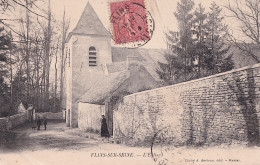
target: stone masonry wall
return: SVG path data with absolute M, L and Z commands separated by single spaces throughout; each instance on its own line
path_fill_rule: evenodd
M 42 113 L 35 113 L 35 121 L 39 116 L 41 119 L 45 117 L 46 118 L 50 120 L 64 120 L 65 119 L 63 113 L 64 112 L 51 113 L 53 112 L 46 112 Z
M 29 112 L 30 111 L 25 111 L 25 112 L 11 116 L 2 118 L 0 118 L 0 131 L 4 131 L 9 130 L 27 122 L 30 117 Z
M 78 103 L 78 114 L 79 112 L 78 119 L 78 126 L 81 130 L 82 129 L 90 131 L 100 132 L 101 126 L 101 115 L 105 115 L 105 105 L 90 104 L 86 103 L 80 103 L 82 102 Z
M 165 136 L 170 138 L 176 144 L 201 144 L 240 143 L 244 143 L 253 142 L 259 139 L 260 93 L 260 65 L 258 64 L 252 67 L 248 67 L 219 74 L 204 78 L 142 92 L 126 96 L 114 112 L 114 137 L 119 138 L 132 138 L 135 140 L 144 141 L 151 140 L 156 133 L 166 129 Z

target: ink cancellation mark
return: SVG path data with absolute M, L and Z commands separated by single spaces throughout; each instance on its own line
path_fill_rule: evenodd
M 151 38 L 154 30 L 154 21 L 149 11 L 147 11 L 145 7 L 144 0 L 124 0 L 126 1 L 112 2 L 110 4 L 110 9 L 111 15 L 110 20 L 112 24 L 113 36 L 113 37 L 115 44 L 121 44 L 129 48 L 135 48 L 140 47 L 147 43 Z
M 168 135 L 169 131 L 169 127 L 164 127 L 166 128 L 163 128 L 154 134 L 151 144 L 151 155 L 153 160 L 160 165 L 168 165 L 173 158 L 171 152 L 174 148 L 173 141 L 173 137 L 169 137 Z

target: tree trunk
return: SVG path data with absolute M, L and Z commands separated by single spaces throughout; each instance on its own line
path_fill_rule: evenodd
M 50 4 L 50 0 L 48 2 L 49 6 L 48 7 L 48 22 L 46 41 L 46 60 L 45 58 L 46 62 L 45 75 L 46 80 L 45 85 L 46 85 L 45 92 L 45 102 L 46 106 L 44 107 L 47 108 L 49 111 L 49 107 L 46 107 L 48 104 L 49 106 L 49 85 L 50 85 L 49 81 L 50 65 L 50 50 L 51 34 L 51 13 Z
M 62 27 L 62 43 L 61 52 L 62 50 L 61 57 L 60 72 L 60 106 L 62 109 L 63 101 L 63 83 L 64 67 L 64 61 L 65 45 L 66 34 L 65 23 L 65 8 L 64 10 L 63 18 Z
M 36 108 L 39 109 L 39 105 L 40 93 L 40 89 L 39 78 L 40 80 L 39 75 L 39 59 L 38 44 L 39 43 L 36 39 L 36 54 L 35 52 L 36 58 L 36 96 L 37 94 L 36 98 L 37 96 L 36 101 Z
M 56 106 L 57 102 L 56 100 L 57 96 L 57 81 L 58 83 L 57 78 L 57 60 L 58 62 L 57 57 L 57 52 L 55 55 L 55 79 L 54 94 L 54 112 L 57 112 L 57 104 Z
M 28 105 L 30 94 L 30 69 L 29 62 L 30 58 L 29 43 L 30 27 L 30 17 L 29 12 L 30 11 L 26 10 L 26 67 L 27 83 L 27 98 L 26 96 L 27 103 Z M 30 4 L 30 0 L 26 0 L 26 7 L 29 8 Z
M 9 52 L 10 57 L 9 55 L 10 61 L 9 60 L 10 64 L 10 89 L 11 87 L 10 94 L 11 99 L 10 106 L 10 110 L 13 111 L 14 111 L 13 107 L 14 109 L 13 102 L 13 73 L 12 58 L 12 54 L 11 56 L 12 50 L 12 44 L 10 48 L 10 54 Z
M 68 24 L 66 24 L 65 15 L 65 8 L 64 10 L 63 18 L 62 29 L 62 46 L 61 50 L 62 52 L 61 57 L 60 74 L 60 107 L 63 108 L 62 105 L 63 107 L 63 88 L 64 78 L 65 56 L 65 42 L 69 26 L 69 22 Z

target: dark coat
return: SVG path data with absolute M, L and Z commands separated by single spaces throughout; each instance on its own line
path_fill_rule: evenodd
M 106 118 L 103 118 L 101 122 L 101 137 L 110 137 L 110 135 L 107 127 Z
M 44 119 L 44 125 L 47 125 L 47 119 Z
M 37 125 L 41 125 L 41 119 L 37 119 Z

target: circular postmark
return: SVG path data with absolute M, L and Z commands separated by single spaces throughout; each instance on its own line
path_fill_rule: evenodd
M 167 165 L 170 161 L 171 158 L 172 160 L 172 156 L 171 152 L 173 151 L 174 146 L 172 142 L 172 138 L 174 137 L 169 137 L 168 135 L 169 131 L 169 127 L 165 127 L 161 129 L 154 134 L 151 144 L 151 155 L 153 160 L 160 165 Z
M 147 43 L 151 38 L 153 34 L 154 28 L 154 21 L 149 11 L 146 10 L 143 0 L 138 0 L 140 1 L 132 2 L 127 1 L 115 2 L 110 4 L 111 13 L 110 20 L 112 24 L 113 38 L 115 44 L 122 45 L 125 47 L 130 48 L 135 48 L 140 47 Z

